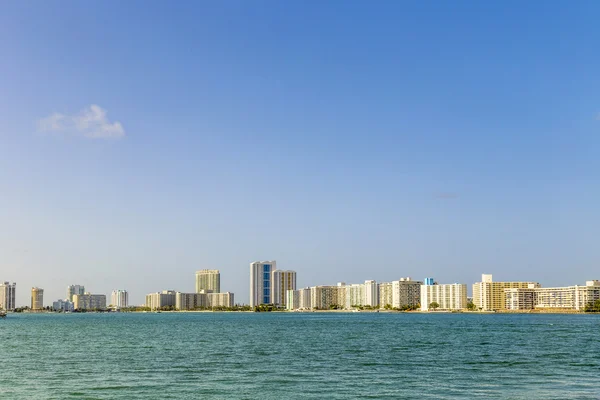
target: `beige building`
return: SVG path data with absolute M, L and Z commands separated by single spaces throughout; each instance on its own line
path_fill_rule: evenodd
M 319 286 L 311 287 L 311 305 L 313 309 L 322 310 L 326 310 L 333 307 L 340 308 L 345 308 L 346 300 L 346 292 L 347 288 L 344 283 L 340 283 L 336 286 Z
M 225 292 L 221 293 L 206 293 L 206 298 L 207 308 L 222 307 L 232 307 L 235 305 L 234 300 L 234 294 L 230 292 Z
M 420 303 L 422 311 L 429 311 L 431 303 L 437 303 L 439 306 L 438 310 L 461 310 L 466 308 L 467 304 L 467 285 L 455 283 L 456 284 L 443 284 L 421 285 L 421 299 Z
M 400 308 L 408 306 L 414 307 L 419 305 L 421 300 L 421 288 L 422 282 L 413 280 L 409 277 L 408 277 L 392 282 L 392 306 L 395 308 Z
M 270 291 L 271 297 L 271 301 L 274 305 L 281 306 L 286 306 L 287 302 L 287 297 L 286 295 L 288 290 L 296 290 L 296 272 L 291 270 L 273 270 L 271 278 L 271 287 Z
M 34 286 L 31 290 L 31 309 L 34 310 L 39 310 L 43 309 L 43 293 L 44 293 L 43 289 L 35 287 Z
M 491 274 L 482 274 L 482 281 L 473 284 L 473 302 L 478 309 L 484 311 L 489 311 L 502 310 L 507 308 L 506 301 L 505 289 L 529 289 L 533 284 L 533 287 L 540 287 L 539 283 L 531 282 L 494 282 Z
M 378 285 L 379 297 L 378 303 L 380 308 L 393 307 L 393 282 L 385 282 Z
M 106 295 L 100 294 L 92 294 L 87 292 L 82 295 L 78 294 L 73 295 L 73 303 L 74 309 L 79 310 L 102 310 L 106 309 Z
M 178 310 L 188 310 L 201 309 L 206 308 L 206 293 L 186 293 L 176 292 L 175 297 L 175 308 Z
M 153 293 L 146 295 L 146 306 L 152 310 L 156 310 L 165 307 L 176 307 L 176 292 L 171 290 L 163 290 L 165 291 Z
M 507 310 L 532 310 L 535 306 L 535 296 L 536 288 L 533 284 L 531 287 L 525 288 L 514 288 L 504 289 L 505 299 L 505 306 Z
M 199 293 L 203 291 L 207 291 L 218 293 L 220 292 L 220 271 L 212 269 L 205 269 L 196 271 L 196 281 L 195 283 L 196 293 Z

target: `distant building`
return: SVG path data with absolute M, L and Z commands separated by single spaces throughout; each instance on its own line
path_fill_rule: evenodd
M 176 307 L 176 292 L 171 290 L 163 290 L 165 291 L 153 293 L 146 295 L 146 306 L 153 310 L 159 309 L 163 307 L 169 307 L 167 306 Z
M 277 269 L 275 260 L 270 261 L 258 261 L 250 264 L 250 306 L 253 307 L 263 304 L 268 304 L 272 303 L 271 290 L 271 279 L 272 277 L 271 272 Z
M 15 303 L 16 295 L 16 283 L 9 284 L 9 282 L 0 283 L 0 310 L 14 310 L 16 307 L 16 301 Z
M 421 298 L 421 282 L 412 280 L 409 276 L 392 282 L 392 306 L 395 308 L 414 307 L 420 304 Z
M 473 284 L 473 302 L 478 309 L 485 311 L 492 311 L 506 309 L 506 299 L 504 291 L 506 289 L 527 289 L 531 286 L 536 287 L 540 287 L 539 283 L 531 282 L 494 282 L 491 274 L 482 274 L 482 281 Z
M 54 311 L 58 311 L 69 312 L 74 311 L 74 303 L 69 300 L 70 299 L 66 299 L 64 300 L 60 299 L 54 302 L 53 303 L 53 309 Z
M 287 296 L 286 309 L 291 310 L 309 310 L 312 308 L 311 303 L 311 288 L 303 288 L 305 289 L 293 290 L 287 290 Z
M 221 291 L 220 286 L 220 270 L 203 269 L 203 270 L 196 271 L 196 281 L 195 283 L 196 293 L 199 293 L 203 291 L 210 291 L 215 293 L 219 293 Z
M 73 296 L 76 295 L 83 295 L 85 292 L 85 287 L 82 285 L 69 285 L 71 286 L 67 286 L 66 293 L 66 298 L 70 300 L 69 301 L 73 302 Z
M 535 294 L 536 292 L 536 285 L 532 285 L 527 288 L 508 288 L 504 289 L 505 301 L 505 306 L 507 310 L 530 310 L 535 308 L 536 298 Z
M 128 292 L 125 290 L 113 290 L 111 294 L 111 300 L 110 304 L 114 307 L 119 309 L 128 307 Z
M 175 297 L 175 308 L 182 311 L 187 310 L 202 309 L 207 307 L 206 293 L 186 293 L 176 292 Z M 154 308 L 148 305 L 147 306 Z
M 570 310 L 583 311 L 588 305 L 592 305 L 595 301 L 600 300 L 600 281 L 596 280 L 587 281 L 585 286 L 578 285 L 566 287 L 544 288 L 536 288 L 534 293 L 535 309 L 549 309 Z
M 384 283 L 379 283 L 378 287 L 379 297 L 378 303 L 380 308 L 393 307 L 393 286 L 392 282 L 382 282 Z
M 73 301 L 75 310 L 103 310 L 107 308 L 106 299 L 106 295 L 102 294 L 92 294 L 88 292 L 83 293 L 85 294 L 77 294 L 73 295 Z
M 435 283 L 434 279 L 432 278 L 425 278 L 424 283 L 424 285 L 434 285 Z
M 271 303 L 275 305 L 285 306 L 287 303 L 287 299 L 286 294 L 288 290 L 296 290 L 296 272 L 289 270 L 273 270 L 271 273 Z
M 422 311 L 427 311 L 432 303 L 437 303 L 440 310 L 461 310 L 466 308 L 467 304 L 467 285 L 455 283 L 456 284 L 445 284 L 423 285 L 421 287 L 421 299 L 420 303 Z
M 207 308 L 222 307 L 232 307 L 235 305 L 234 300 L 234 294 L 229 292 L 225 292 L 221 293 L 206 293 L 206 298 Z
M 334 308 L 346 308 L 347 294 L 347 286 L 343 283 L 341 283 L 336 286 L 316 286 L 310 288 L 311 298 L 311 308 L 319 310 L 324 310 Z
M 33 287 L 31 290 L 31 309 L 34 310 L 40 310 L 44 308 L 43 303 L 43 293 L 44 293 L 43 289 L 37 287 Z

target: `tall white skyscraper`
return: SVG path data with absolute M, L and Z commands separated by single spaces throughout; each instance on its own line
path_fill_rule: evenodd
M 15 302 L 16 292 L 16 283 L 9 284 L 9 282 L 0 283 L 0 310 L 12 310 L 16 308 Z
M 272 271 L 276 270 L 276 260 L 270 261 L 258 261 L 250 264 L 250 306 L 254 307 L 261 304 L 268 304 L 272 303 L 271 288 Z
M 203 291 L 215 293 L 220 293 L 220 270 L 214 270 L 204 269 L 196 272 L 196 293 Z
M 296 290 L 296 272 L 289 270 L 273 270 L 271 280 L 271 303 L 276 305 L 287 306 L 287 290 Z
M 113 290 L 111 296 L 111 305 L 117 308 L 124 308 L 128 307 L 128 292 L 125 290 Z
M 67 287 L 66 294 L 66 298 L 70 300 L 69 301 L 73 302 L 73 296 L 76 295 L 83 295 L 85 292 L 85 287 L 82 285 L 71 285 Z

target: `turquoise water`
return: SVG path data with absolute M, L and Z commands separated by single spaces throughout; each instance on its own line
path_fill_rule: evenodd
M 276 313 L 270 314 L 238 313 L 176 313 L 142 314 L 67 314 L 11 315 L 0 323 L 0 399 L 198 399 L 373 398 L 382 399 L 411 398 L 592 399 L 600 399 L 600 315 L 487 315 L 465 314 Z

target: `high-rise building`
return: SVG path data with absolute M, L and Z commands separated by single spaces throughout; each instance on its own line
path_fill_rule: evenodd
M 175 296 L 175 308 L 178 310 L 187 310 L 202 309 L 207 307 L 206 300 L 206 293 L 185 293 L 177 292 Z
M 379 289 L 379 308 L 388 308 L 393 307 L 393 286 L 392 282 L 384 282 L 379 284 L 378 291 Z
M 153 310 L 156 310 L 161 308 L 169 306 L 174 307 L 176 306 L 176 292 L 172 290 L 163 290 L 165 291 L 153 293 L 146 295 L 146 306 Z
M 203 270 L 196 271 L 196 280 L 195 285 L 196 289 L 196 293 L 200 293 L 202 291 L 209 291 L 215 293 L 220 293 L 220 271 L 218 270 L 203 269 Z
M 106 295 L 102 294 L 92 294 L 88 292 L 83 293 L 85 294 L 75 294 L 73 297 L 74 308 L 77 310 L 102 310 L 106 309 Z
M 206 302 L 208 308 L 223 307 L 234 307 L 234 294 L 230 292 L 225 292 L 221 293 L 206 293 Z
M 311 288 L 303 288 L 305 289 L 293 290 L 287 290 L 287 296 L 286 309 L 291 310 L 309 310 L 312 308 L 311 303 Z
M 587 306 L 592 305 L 600 299 L 600 281 L 596 280 L 587 281 L 585 286 L 579 285 L 564 287 L 544 288 L 536 287 L 534 294 L 535 309 L 547 309 L 570 310 L 580 311 L 585 310 Z
M 110 304 L 117 309 L 124 308 L 128 307 L 128 292 L 125 290 L 113 290 L 111 294 L 111 300 Z
M 66 298 L 70 300 L 68 301 L 73 301 L 73 296 L 76 295 L 83 295 L 85 292 L 85 287 L 82 285 L 71 285 L 67 287 L 66 292 Z
M 421 310 L 425 311 L 429 310 L 432 303 L 436 303 L 440 306 L 438 308 L 442 310 L 461 310 L 466 308 L 467 304 L 467 285 L 455 283 L 456 284 L 445 284 L 423 285 L 421 287 Z
M 275 260 L 271 261 L 258 261 L 250 264 L 250 306 L 253 307 L 263 304 L 268 304 L 272 303 L 271 290 L 271 282 L 272 276 L 271 272 L 277 269 Z
M 420 304 L 421 298 L 421 282 L 412 280 L 409 276 L 392 282 L 392 306 L 395 308 L 414 307 Z
M 15 303 L 16 295 L 16 283 L 9 284 L 9 282 L 0 283 L 0 310 L 12 310 L 16 308 L 16 301 Z
M 363 306 L 376 307 L 379 305 L 379 299 L 378 286 L 375 280 L 367 280 L 364 284 L 364 295 Z
M 492 311 L 506 309 L 506 298 L 504 289 L 527 289 L 531 286 L 536 287 L 540 287 L 539 283 L 531 282 L 494 282 L 491 274 L 482 274 L 482 281 L 473 284 L 473 302 L 478 309 L 485 311 Z
M 271 303 L 277 305 L 286 306 L 287 302 L 287 298 L 286 295 L 288 290 L 296 290 L 296 272 L 289 270 L 273 270 L 271 280 Z
M 34 310 L 39 310 L 43 309 L 43 292 L 44 292 L 42 288 L 34 287 L 31 290 L 31 309 Z
M 310 288 L 311 294 L 311 305 L 313 309 L 321 310 L 325 310 L 333 308 L 345 308 L 347 288 L 345 284 L 339 284 L 336 286 L 316 286 Z

